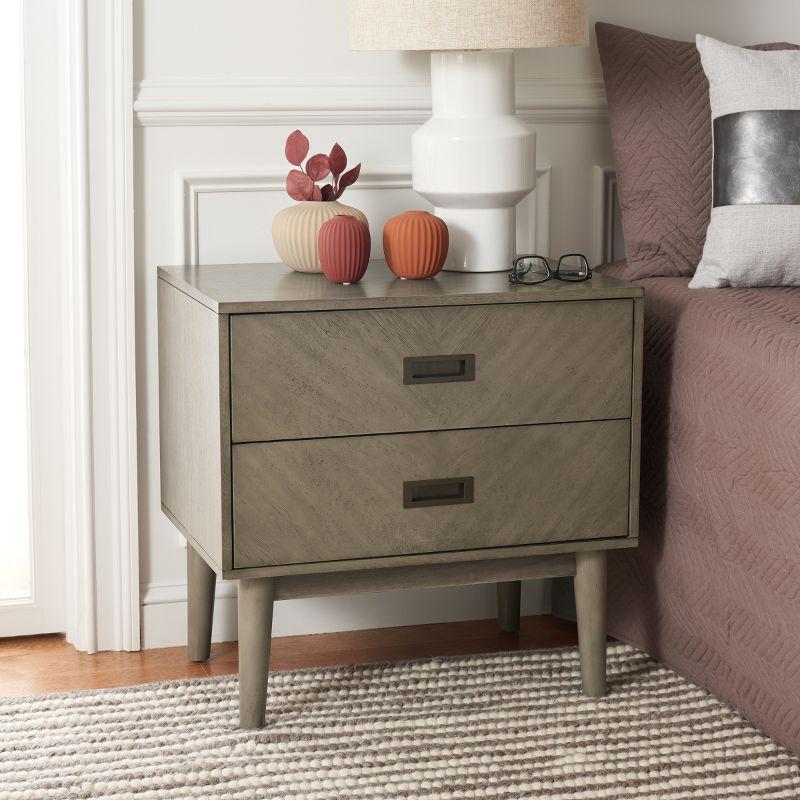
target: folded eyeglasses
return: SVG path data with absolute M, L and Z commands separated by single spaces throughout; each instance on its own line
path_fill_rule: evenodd
M 519 255 L 514 259 L 512 268 L 509 273 L 509 279 L 510 283 L 531 285 L 545 282 L 552 279 L 568 282 L 580 282 L 588 280 L 592 277 L 592 271 L 585 256 L 581 254 L 573 253 L 561 255 L 554 270 L 551 266 L 552 261 L 546 257 L 537 255 Z

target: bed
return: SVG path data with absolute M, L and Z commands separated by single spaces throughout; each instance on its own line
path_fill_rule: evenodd
M 646 650 L 660 661 L 724 699 L 778 741 L 800 754 L 800 289 L 756 289 L 688 290 L 688 278 L 658 277 L 636 281 L 645 289 L 646 305 L 640 548 L 615 554 L 609 565 L 609 634 Z M 625 262 L 606 266 L 604 272 L 626 278 Z

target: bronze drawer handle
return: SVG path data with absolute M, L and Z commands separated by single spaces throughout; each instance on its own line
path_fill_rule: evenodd
M 466 381 L 475 381 L 475 354 L 460 354 L 458 355 L 444 355 L 405 357 L 403 363 L 403 381 L 405 385 Z
M 474 478 L 470 476 L 416 481 L 407 481 L 403 483 L 403 508 L 412 508 L 438 506 L 470 503 L 474 502 Z

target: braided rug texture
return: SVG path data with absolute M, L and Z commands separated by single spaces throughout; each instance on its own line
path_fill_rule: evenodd
M 114 798 L 124 800 L 175 798 L 327 800 L 331 798 L 425 798 L 429 800 L 464 798 L 704 798 L 800 798 L 800 763 L 722 703 L 628 645 L 609 645 L 609 696 L 599 700 L 584 698 L 579 691 L 579 660 L 575 648 L 273 673 L 264 731 L 237 731 L 236 676 L 160 683 L 116 690 L 0 699 L 0 798 Z

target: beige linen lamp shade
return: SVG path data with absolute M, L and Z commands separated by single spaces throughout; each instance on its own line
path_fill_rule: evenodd
M 473 50 L 584 46 L 588 45 L 587 0 L 348 0 L 350 48 L 356 50 Z

